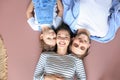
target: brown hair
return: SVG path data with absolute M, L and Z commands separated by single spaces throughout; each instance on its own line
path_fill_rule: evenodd
M 41 46 L 40 47 L 42 48 L 42 52 L 47 51 L 54 51 L 55 47 L 56 46 L 51 46 L 46 44 L 43 39 L 40 39 L 40 44 Z

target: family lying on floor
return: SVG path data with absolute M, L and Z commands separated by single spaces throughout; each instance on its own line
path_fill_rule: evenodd
M 33 80 L 75 80 L 73 79 L 81 80 L 85 80 L 87 79 L 83 62 L 84 57 L 86 57 L 91 44 L 91 40 L 94 40 L 98 42 L 105 43 L 109 42 L 114 39 L 115 35 L 117 31 L 120 26 L 120 0 L 32 0 L 29 5 L 26 13 L 27 17 L 27 21 L 30 27 L 35 31 L 39 31 L 41 32 L 40 37 L 40 41 L 42 49 L 42 54 L 41 52 L 40 58 L 36 66 L 36 67 Z

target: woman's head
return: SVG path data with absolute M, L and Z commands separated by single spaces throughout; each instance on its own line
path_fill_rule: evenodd
M 49 51 L 54 50 L 54 48 L 56 44 L 56 34 L 54 30 L 50 28 L 47 28 L 43 30 L 40 35 L 40 40 L 43 51 Z
M 57 34 L 56 41 L 57 45 L 57 49 L 64 49 L 62 50 L 66 49 L 67 52 L 67 50 L 71 40 L 71 35 L 72 35 L 70 30 L 68 26 L 69 25 L 67 25 L 64 23 L 63 23 L 57 28 L 56 32 Z

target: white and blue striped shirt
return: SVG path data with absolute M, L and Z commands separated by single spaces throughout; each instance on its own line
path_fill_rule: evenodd
M 76 74 L 77 80 L 86 80 L 86 76 L 84 67 L 83 62 L 82 60 L 74 56 L 70 55 L 61 55 L 57 54 L 54 52 L 43 52 L 41 55 L 36 67 L 34 75 L 34 80 L 44 80 L 44 74 L 56 74 L 61 76 L 65 78 L 65 80 L 74 80 L 74 77 Z

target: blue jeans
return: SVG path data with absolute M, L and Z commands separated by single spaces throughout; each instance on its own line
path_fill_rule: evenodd
M 34 5 L 34 7 L 35 11 L 34 9 L 38 22 L 38 23 L 43 24 L 51 24 L 53 21 L 53 17 L 54 7 L 56 3 L 56 0 L 32 0 Z

